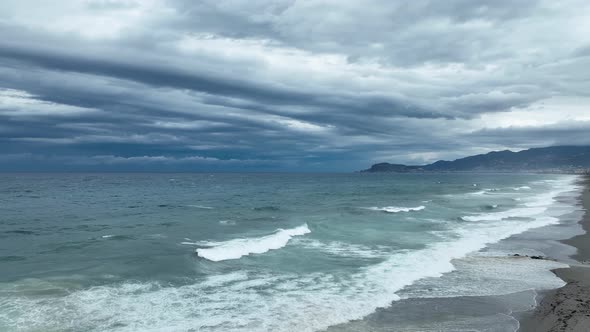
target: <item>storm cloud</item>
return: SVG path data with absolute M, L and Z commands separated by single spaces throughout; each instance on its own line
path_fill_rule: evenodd
M 22 0 L 0 2 L 0 170 L 251 171 L 349 171 L 364 168 L 374 162 L 385 161 L 416 164 L 502 149 L 515 149 L 564 144 L 590 144 L 590 38 L 590 4 L 586 1 L 437 1 L 233 0 L 197 1 L 175 0 L 99 0 L 47 2 Z

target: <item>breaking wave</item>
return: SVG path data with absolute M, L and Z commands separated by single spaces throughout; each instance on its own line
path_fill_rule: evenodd
M 425 209 L 425 206 L 411 207 L 404 207 L 389 206 L 385 207 L 373 207 L 367 208 L 367 209 L 375 211 L 380 211 L 389 213 L 408 212 L 415 211 L 419 211 Z
M 295 236 L 299 236 L 307 234 L 311 232 L 307 225 L 306 224 L 290 229 L 279 229 L 273 234 L 255 238 L 243 238 L 230 240 L 222 242 L 199 242 L 200 245 L 209 246 L 206 248 L 200 248 L 196 249 L 197 255 L 211 261 L 221 261 L 234 259 L 238 259 L 244 256 L 252 254 L 260 254 L 286 246 L 290 239 Z

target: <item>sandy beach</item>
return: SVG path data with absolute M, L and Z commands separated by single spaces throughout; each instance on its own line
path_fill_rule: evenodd
M 577 248 L 577 254 L 572 257 L 580 263 L 570 264 L 570 268 L 557 269 L 552 271 L 567 283 L 565 286 L 545 294 L 537 307 L 532 314 L 521 319 L 521 325 L 519 331 L 525 332 L 562 331 L 590 331 L 590 214 L 587 209 L 590 209 L 590 177 L 586 177 L 584 181 L 584 189 L 581 201 L 586 212 L 581 222 L 586 233 L 562 242 Z

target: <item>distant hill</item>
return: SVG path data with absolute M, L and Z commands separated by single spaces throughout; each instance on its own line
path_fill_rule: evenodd
M 430 171 L 437 172 L 470 171 L 534 171 L 557 172 L 581 172 L 590 169 L 590 146 L 554 146 L 556 147 L 534 148 L 517 152 L 513 152 L 508 150 L 502 151 L 498 151 L 466 157 L 452 161 L 445 161 L 441 160 L 431 164 L 425 165 L 415 165 L 411 166 L 398 164 L 380 163 L 372 165 L 369 169 L 360 172 L 394 172 L 398 173 L 413 172 L 426 172 Z

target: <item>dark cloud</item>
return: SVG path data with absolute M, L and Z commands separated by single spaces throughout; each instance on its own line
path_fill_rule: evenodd
M 0 3 L 0 46 L 0 170 L 250 170 L 269 171 L 292 170 L 355 170 L 377 161 L 419 163 L 493 150 L 568 143 L 590 144 L 586 139 L 590 118 L 585 108 L 590 100 L 588 45 L 584 38 L 590 30 L 586 18 L 590 8 L 586 2 L 573 0 L 558 4 L 550 1 L 425 1 L 257 1 L 113 0 L 65 1 L 50 5 L 25 0 Z

